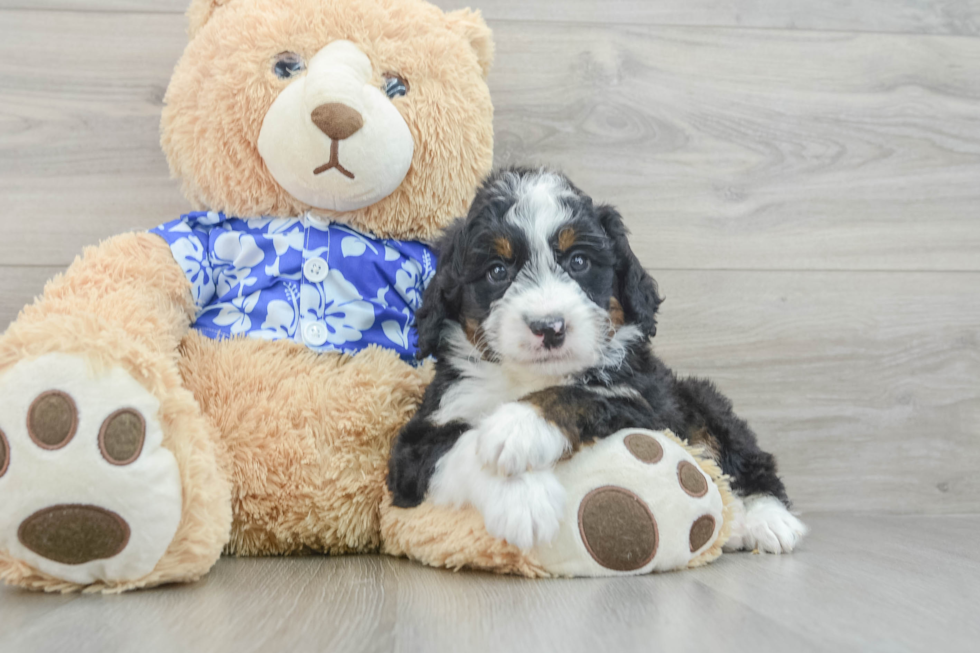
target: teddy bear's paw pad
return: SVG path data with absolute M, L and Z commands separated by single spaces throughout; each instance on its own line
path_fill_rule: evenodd
M 608 486 L 592 490 L 580 503 L 578 524 L 583 541 L 590 555 L 603 567 L 618 571 L 632 571 L 642 568 L 652 560 L 656 553 L 658 544 L 658 536 L 656 520 L 645 502 L 632 492 L 619 487 Z M 617 537 L 607 537 L 610 532 L 617 533 Z
M 61 448 L 69 442 L 77 430 L 77 409 L 71 397 L 65 393 L 57 390 L 50 390 L 39 395 L 32 403 L 28 411 L 27 424 L 28 433 L 36 445 L 44 449 L 52 450 Z
M 723 522 L 724 503 L 720 490 L 698 463 L 697 459 L 667 433 L 635 429 L 615 433 L 582 450 L 569 460 L 558 463 L 554 472 L 567 490 L 567 506 L 560 531 L 551 546 L 538 546 L 535 551 L 544 568 L 555 574 L 600 576 L 625 573 L 634 574 L 683 568 L 710 548 L 720 535 Z
M 657 440 L 650 436 L 642 433 L 630 433 L 623 441 L 624 445 L 631 454 L 639 460 L 648 464 L 653 464 L 658 462 L 663 458 L 664 452 L 663 448 Z
M 23 521 L 18 530 L 18 538 L 25 547 L 47 559 L 67 565 L 79 565 L 95 560 L 111 558 L 122 552 L 128 543 L 131 532 L 128 523 L 117 514 L 96 506 L 66 504 L 49 507 L 38 511 Z
M 182 493 L 179 470 L 173 454 L 162 446 L 164 432 L 158 419 L 159 401 L 120 367 L 95 374 L 82 357 L 54 354 L 19 363 L 0 377 L 0 549 L 53 577 L 81 584 L 105 581 L 135 580 L 151 572 L 165 552 L 177 530 L 181 514 Z
M 709 486 L 707 478 L 704 474 L 694 463 L 687 461 L 683 461 L 678 464 L 678 468 L 677 472 L 679 483 L 684 492 L 695 498 L 703 497 L 707 493 Z

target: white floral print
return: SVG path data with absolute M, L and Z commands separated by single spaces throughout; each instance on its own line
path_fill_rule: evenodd
M 206 306 L 214 297 L 215 289 L 211 279 L 207 254 L 201 241 L 192 233 L 173 242 L 171 248 L 176 261 L 181 267 L 192 286 L 192 295 L 196 304 L 200 308 Z
M 339 351 L 354 353 L 372 344 L 395 350 L 405 361 L 414 361 L 416 349 L 412 332 L 415 311 L 434 272 L 435 261 L 431 250 L 422 243 L 373 238 L 343 225 L 319 222 L 304 218 L 231 218 L 215 212 L 196 212 L 151 230 L 169 242 L 176 261 L 189 279 L 199 311 L 193 326 L 209 337 L 218 338 L 244 335 L 268 340 L 289 339 L 305 343 L 303 325 L 316 321 L 327 335 L 324 344 L 306 344 L 316 351 Z M 305 278 L 303 263 L 318 256 L 326 263 L 327 275 L 319 281 Z
M 257 291 L 246 297 L 241 296 L 220 305 L 218 314 L 213 320 L 215 324 L 229 327 L 231 335 L 239 335 L 249 332 L 251 328 L 251 320 L 249 315 L 255 308 L 261 293 Z

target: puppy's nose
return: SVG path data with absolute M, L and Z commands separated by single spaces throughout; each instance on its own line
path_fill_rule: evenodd
M 359 112 L 343 103 L 326 103 L 315 108 L 311 115 L 312 120 L 317 127 L 330 138 L 337 141 L 347 139 L 363 127 L 363 118 Z
M 564 340 L 566 331 L 564 319 L 559 317 L 550 317 L 540 320 L 528 321 L 528 327 L 534 335 L 542 337 L 545 348 L 549 349 L 561 346 Z

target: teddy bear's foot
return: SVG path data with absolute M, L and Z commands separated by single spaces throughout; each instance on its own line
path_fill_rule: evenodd
M 724 547 L 724 551 L 755 550 L 775 554 L 792 552 L 808 531 L 804 523 L 791 513 L 777 498 L 767 495 L 754 495 L 735 501 L 731 535 Z
M 182 508 L 181 476 L 174 455 L 162 446 L 163 434 L 158 417 L 160 402 L 121 367 L 95 373 L 82 357 L 57 353 L 20 361 L 0 376 L 0 554 L 24 563 L 46 575 L 80 585 L 132 581 L 150 574 L 167 550 L 178 529 Z
M 689 448 L 669 432 L 627 428 L 582 449 L 571 458 L 558 464 L 554 473 L 567 491 L 568 501 L 557 538 L 549 545 L 536 547 L 533 552 L 546 571 L 556 575 L 579 576 L 601 576 L 674 570 L 707 563 L 721 554 L 721 543 L 726 536 L 726 505 L 732 501 L 727 484 L 716 464 L 697 458 L 697 451 Z

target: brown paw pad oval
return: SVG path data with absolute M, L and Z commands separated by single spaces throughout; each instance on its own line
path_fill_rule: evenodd
M 695 552 L 701 548 L 710 540 L 714 533 L 715 529 L 715 520 L 713 516 L 709 515 L 703 515 L 696 520 L 692 526 L 690 532 L 690 548 L 691 552 Z
M 3 431 L 0 431 L 0 478 L 4 475 L 8 469 L 10 456 L 8 443 L 5 435 Z
M 127 408 L 116 411 L 103 422 L 99 435 L 99 446 L 103 456 L 110 463 L 116 465 L 127 465 L 133 462 L 139 457 L 145 440 L 146 426 L 145 419 L 136 409 Z
M 605 486 L 592 491 L 583 498 L 579 508 L 578 519 L 580 534 L 585 545 L 591 556 L 602 566 L 617 571 L 632 571 L 642 568 L 654 558 L 658 547 L 658 532 L 656 522 L 647 505 L 635 494 L 623 488 L 611 486 Z
M 28 411 L 28 419 L 27 424 L 29 437 L 42 449 L 53 450 L 60 449 L 69 443 L 75 434 L 78 424 L 78 412 L 74 400 L 67 394 L 58 390 L 52 390 L 40 394 L 32 403 Z
M 686 461 L 681 461 L 678 466 L 678 478 L 682 489 L 691 496 L 696 498 L 704 496 L 708 490 L 708 483 L 703 474 L 697 466 L 690 462 Z
M 63 504 L 39 510 L 23 521 L 18 530 L 18 538 L 25 547 L 37 554 L 55 562 L 68 565 L 78 565 L 97 560 L 114 557 L 124 550 L 130 538 L 130 528 L 126 521 L 116 513 L 93 505 Z
M 624 444 L 633 456 L 642 462 L 649 464 L 653 464 L 658 462 L 663 458 L 664 452 L 662 447 L 656 439 L 648 435 L 640 433 L 634 433 L 627 436 L 624 440 Z

